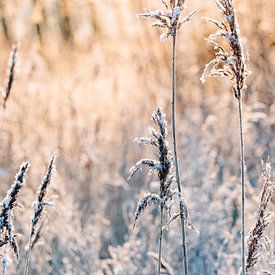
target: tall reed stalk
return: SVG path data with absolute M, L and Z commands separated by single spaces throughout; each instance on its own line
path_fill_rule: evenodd
M 176 124 L 176 40 L 177 32 L 184 23 L 189 22 L 192 15 L 196 12 L 192 12 L 184 18 L 181 18 L 181 15 L 184 8 L 184 4 L 185 0 L 169 1 L 169 6 L 166 0 L 160 0 L 164 5 L 166 9 L 165 11 L 154 11 L 146 10 L 146 12 L 138 15 L 141 17 L 148 18 L 152 18 L 156 20 L 152 24 L 153 27 L 155 27 L 167 29 L 167 32 L 161 35 L 160 39 L 165 40 L 171 36 L 172 38 L 172 75 L 171 98 L 171 105 L 172 127 L 172 131 L 173 149 L 175 165 L 176 175 L 176 180 L 177 184 L 178 192 L 181 193 L 181 184 L 179 166 L 179 161 L 177 151 Z M 179 204 L 180 210 L 180 214 L 182 233 L 182 258 L 184 274 L 187 275 L 188 273 L 188 262 L 186 240 L 186 221 L 184 217 L 184 207 L 181 203 Z
M 181 192 L 181 185 L 180 176 L 179 163 L 177 151 L 176 127 L 176 78 L 176 30 L 172 37 L 173 41 L 172 54 L 172 98 L 171 103 L 172 107 L 171 112 L 172 110 L 172 135 L 173 143 L 174 155 L 175 163 L 176 177 L 178 192 L 182 193 Z M 182 246 L 183 264 L 184 274 L 188 275 L 188 265 L 187 258 L 188 260 L 186 241 L 186 221 L 184 218 L 184 210 L 182 205 L 180 203 L 180 212 L 182 241 Z
M 163 229 L 162 231 L 163 225 L 163 205 L 160 205 L 160 218 L 159 235 L 159 243 L 158 260 L 158 275 L 161 274 L 161 267 L 162 251 L 162 243 Z
M 217 20 L 209 19 L 209 21 L 218 27 L 218 31 L 210 36 L 207 40 L 213 45 L 216 50 L 216 57 L 206 65 L 205 69 L 201 78 L 202 82 L 205 82 L 207 76 L 224 76 L 229 77 L 232 82 L 234 94 L 238 102 L 239 129 L 240 143 L 240 159 L 241 181 L 241 270 L 243 275 L 245 274 L 245 171 L 244 167 L 245 163 L 244 146 L 243 120 L 242 109 L 242 95 L 246 87 L 245 81 L 249 73 L 246 68 L 246 57 L 243 50 L 239 29 L 232 0 L 214 0 L 223 15 L 223 19 Z M 216 40 L 222 38 L 228 42 L 230 50 L 229 52 L 220 44 Z
M 244 160 L 244 143 L 243 128 L 242 107 L 242 100 L 240 95 L 238 98 L 238 104 L 239 122 L 240 142 L 240 156 L 241 166 L 240 164 L 241 172 L 241 243 L 242 241 L 241 248 L 242 268 L 242 274 L 245 274 L 245 181 Z

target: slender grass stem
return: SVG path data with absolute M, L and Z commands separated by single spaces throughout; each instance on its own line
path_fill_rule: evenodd
M 175 101 L 176 93 L 176 78 L 175 80 L 176 74 L 176 31 L 175 31 L 172 37 L 173 44 L 172 49 L 172 98 L 171 102 L 172 108 L 172 137 L 173 141 L 174 157 L 175 163 L 176 177 L 178 192 L 181 193 L 180 173 L 179 168 L 179 164 L 177 152 L 176 133 L 176 99 Z M 182 205 L 180 203 L 180 213 L 182 232 L 182 252 L 184 275 L 188 275 L 187 249 L 186 244 L 186 233 L 185 226 L 184 209 Z
M 162 231 L 163 223 L 163 207 L 161 204 L 160 216 L 159 237 L 159 249 L 158 253 L 159 251 L 158 260 L 158 275 L 162 274 L 160 273 L 161 269 L 161 265 L 162 249 L 162 241 L 163 229 Z
M 29 269 L 31 258 L 31 251 L 32 241 L 31 243 L 32 238 L 32 234 L 30 234 L 28 248 L 26 256 L 26 259 L 24 271 L 24 275 L 30 274 L 29 273 Z
M 241 195 L 241 250 L 242 270 L 242 274 L 245 275 L 245 185 L 244 164 L 244 145 L 243 128 L 242 107 L 241 94 L 238 98 L 238 104 L 239 118 L 240 138 L 240 154 L 241 182 L 241 190 L 242 188 Z

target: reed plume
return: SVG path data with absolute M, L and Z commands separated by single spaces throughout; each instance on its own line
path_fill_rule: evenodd
M 28 274 L 31 258 L 31 251 L 34 245 L 37 241 L 41 232 L 42 226 L 42 224 L 39 228 L 37 232 L 36 233 L 36 228 L 38 223 L 41 219 L 42 215 L 45 211 L 45 207 L 50 206 L 52 206 L 52 203 L 46 200 L 46 196 L 49 184 L 50 184 L 51 180 L 54 170 L 54 166 L 56 155 L 54 154 L 50 160 L 49 164 L 48 165 L 47 171 L 43 179 L 38 191 L 38 198 L 33 204 L 34 211 L 33 216 L 31 220 L 31 229 L 30 233 L 29 242 L 25 267 L 24 274 Z
M 18 246 L 16 240 L 16 233 L 14 233 L 12 220 L 13 214 L 13 208 L 17 205 L 17 201 L 18 195 L 23 186 L 25 174 L 29 167 L 29 163 L 25 161 L 21 166 L 15 178 L 14 184 L 11 187 L 3 201 L 1 203 L 1 207 L 2 209 L 0 215 L 0 235 L 1 233 L 0 248 L 8 243 L 16 256 L 17 260 L 19 260 L 19 253 Z
M 130 169 L 131 173 L 130 178 L 139 170 L 144 166 L 150 167 L 150 172 L 155 172 L 157 173 L 160 186 L 160 191 L 159 195 L 150 193 L 139 200 L 135 213 L 135 218 L 134 227 L 138 219 L 141 215 L 142 211 L 151 205 L 158 205 L 160 208 L 159 242 L 158 263 L 158 274 L 160 274 L 162 260 L 161 256 L 162 252 L 163 218 L 164 210 L 165 208 L 170 216 L 171 210 L 171 206 L 174 200 L 177 199 L 184 210 L 184 218 L 187 219 L 188 213 L 186 205 L 181 193 L 171 190 L 171 185 L 174 181 L 174 174 L 172 170 L 172 158 L 169 152 L 167 139 L 167 124 L 162 110 L 158 107 L 156 111 L 152 116 L 154 122 L 157 126 L 159 130 L 151 129 L 150 132 L 150 137 L 143 137 L 136 139 L 137 142 L 142 144 L 154 146 L 158 151 L 158 160 L 148 159 L 143 159 L 139 161 Z
M 187 17 L 182 17 L 182 14 L 184 7 L 185 0 L 177 0 L 179 1 L 171 0 L 172 1 L 161 0 L 162 4 L 166 7 L 164 11 L 154 11 L 146 10 L 145 13 L 138 14 L 139 17 L 150 18 L 155 20 L 150 26 L 160 28 L 166 29 L 166 32 L 161 35 L 160 38 L 163 41 L 167 39 L 168 37 L 172 37 L 172 71 L 171 104 L 172 128 L 173 149 L 174 153 L 176 176 L 176 180 L 179 194 L 181 191 L 181 184 L 179 167 L 179 163 L 177 151 L 176 126 L 176 76 L 176 39 L 177 31 L 181 28 L 183 24 L 189 22 L 191 18 L 195 11 L 193 11 L 186 16 Z M 182 232 L 182 254 L 184 274 L 187 275 L 188 273 L 188 260 L 186 242 L 186 220 L 184 220 L 184 209 L 182 205 L 180 205 L 180 213 Z
M 245 82 L 249 73 L 246 67 L 246 59 L 247 59 L 242 46 L 240 33 L 235 11 L 232 0 L 215 0 L 216 4 L 223 15 L 223 19 L 216 20 L 212 19 L 208 19 L 209 22 L 214 24 L 218 29 L 218 31 L 210 36 L 208 40 L 214 47 L 215 51 L 215 58 L 207 64 L 201 78 L 201 82 L 205 82 L 207 76 L 227 76 L 231 81 L 234 94 L 238 102 L 239 126 L 240 143 L 241 179 L 241 264 L 242 274 L 245 275 L 245 180 L 244 161 L 244 147 L 243 122 L 242 113 L 242 94 L 246 87 Z M 228 51 L 216 40 L 223 39 L 228 42 L 230 51 Z
M 271 163 L 267 162 L 268 163 L 263 163 L 262 176 L 262 189 L 260 199 L 259 207 L 258 207 L 256 223 L 252 230 L 251 230 L 249 238 L 247 243 L 248 245 L 248 255 L 246 261 L 246 268 L 245 266 L 246 272 L 251 271 L 256 264 L 260 256 L 258 251 L 261 246 L 261 242 L 266 238 L 264 234 L 267 227 L 270 223 L 270 218 L 272 214 L 266 210 L 272 197 L 275 185 L 275 182 L 271 175 Z

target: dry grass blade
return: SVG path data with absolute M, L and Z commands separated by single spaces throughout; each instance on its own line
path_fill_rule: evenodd
M 162 258 L 161 263 L 161 267 L 162 269 L 161 273 L 168 275 L 175 275 L 175 274 L 172 267 L 167 261 Z M 148 254 L 149 257 L 150 255 L 153 259 L 158 260 L 158 254 L 153 252 L 154 251 L 149 251 Z
M 12 48 L 9 59 L 8 70 L 7 83 L 3 93 L 3 108 L 6 108 L 6 103 L 10 95 L 11 89 L 14 81 L 15 69 L 16 62 L 17 56 L 17 43 L 15 43 Z
M 246 272 L 251 271 L 256 264 L 260 255 L 258 254 L 258 250 L 261 242 L 264 238 L 264 234 L 265 230 L 270 223 L 270 219 L 271 213 L 267 212 L 267 208 L 270 201 L 271 200 L 275 185 L 275 182 L 271 175 L 271 164 L 268 162 L 263 165 L 262 179 L 263 183 L 260 201 L 257 213 L 257 218 L 256 223 L 250 234 L 248 241 L 248 255 L 246 261 Z

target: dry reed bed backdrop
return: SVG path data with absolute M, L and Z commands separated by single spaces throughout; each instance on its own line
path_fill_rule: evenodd
M 148 118 L 158 105 L 162 106 L 169 126 L 171 122 L 170 111 L 170 70 L 171 46 L 169 42 L 159 42 L 161 31 L 151 30 L 146 23 L 137 19 L 135 15 L 147 8 L 161 8 L 159 1 L 56 1 L 1 1 L 1 17 L 0 38 L 2 49 L 0 56 L 1 86 L 5 87 L 7 61 L 13 42 L 18 41 L 17 61 L 14 82 L 5 110 L 1 112 L 0 159 L 1 199 L 5 196 L 21 163 L 27 159 L 31 163 L 18 201 L 25 209 L 15 208 L 14 227 L 22 236 L 18 241 L 19 253 L 23 256 L 29 240 L 30 228 L 30 219 L 33 214 L 31 207 L 45 167 L 52 152 L 59 151 L 56 163 L 57 170 L 50 188 L 50 195 L 56 195 L 54 208 L 50 208 L 41 233 L 40 241 L 31 253 L 31 273 L 38 274 L 155 274 L 158 240 L 157 230 L 159 217 L 155 208 L 145 210 L 137 227 L 132 230 L 136 202 L 145 192 L 158 192 L 158 185 L 144 173 L 137 174 L 134 181 L 127 181 L 129 170 L 133 163 L 145 156 L 154 157 L 152 151 L 132 143 L 133 138 L 145 135 L 150 124 Z M 238 116 L 234 98 L 230 92 L 230 83 L 223 79 L 209 79 L 204 86 L 199 80 L 205 66 L 214 56 L 214 50 L 204 39 L 216 30 L 203 17 L 220 18 L 216 6 L 212 1 L 187 2 L 187 13 L 197 9 L 197 15 L 179 32 L 177 50 L 177 90 L 178 150 L 184 194 L 192 222 L 199 232 L 199 236 L 191 230 L 187 231 L 189 274 L 236 274 L 240 269 L 240 238 L 239 161 Z M 275 161 L 275 96 L 274 92 L 275 82 L 275 45 L 274 20 L 275 4 L 271 1 L 234 1 L 245 49 L 249 50 L 248 66 L 252 74 L 248 79 L 243 99 L 244 131 L 246 139 L 246 236 L 255 225 L 262 184 L 261 177 L 261 159 Z M 163 237 L 163 255 L 169 272 L 177 274 L 182 270 L 180 241 L 181 237 L 179 221 L 175 221 Z M 271 239 L 270 258 L 260 258 L 258 265 L 273 272 L 270 260 L 274 259 L 274 224 L 270 224 L 265 234 Z M 15 258 L 11 255 L 13 262 L 5 272 L 13 274 L 17 268 L 24 272 L 24 261 L 17 267 Z M 274 209 L 274 196 L 270 205 Z

